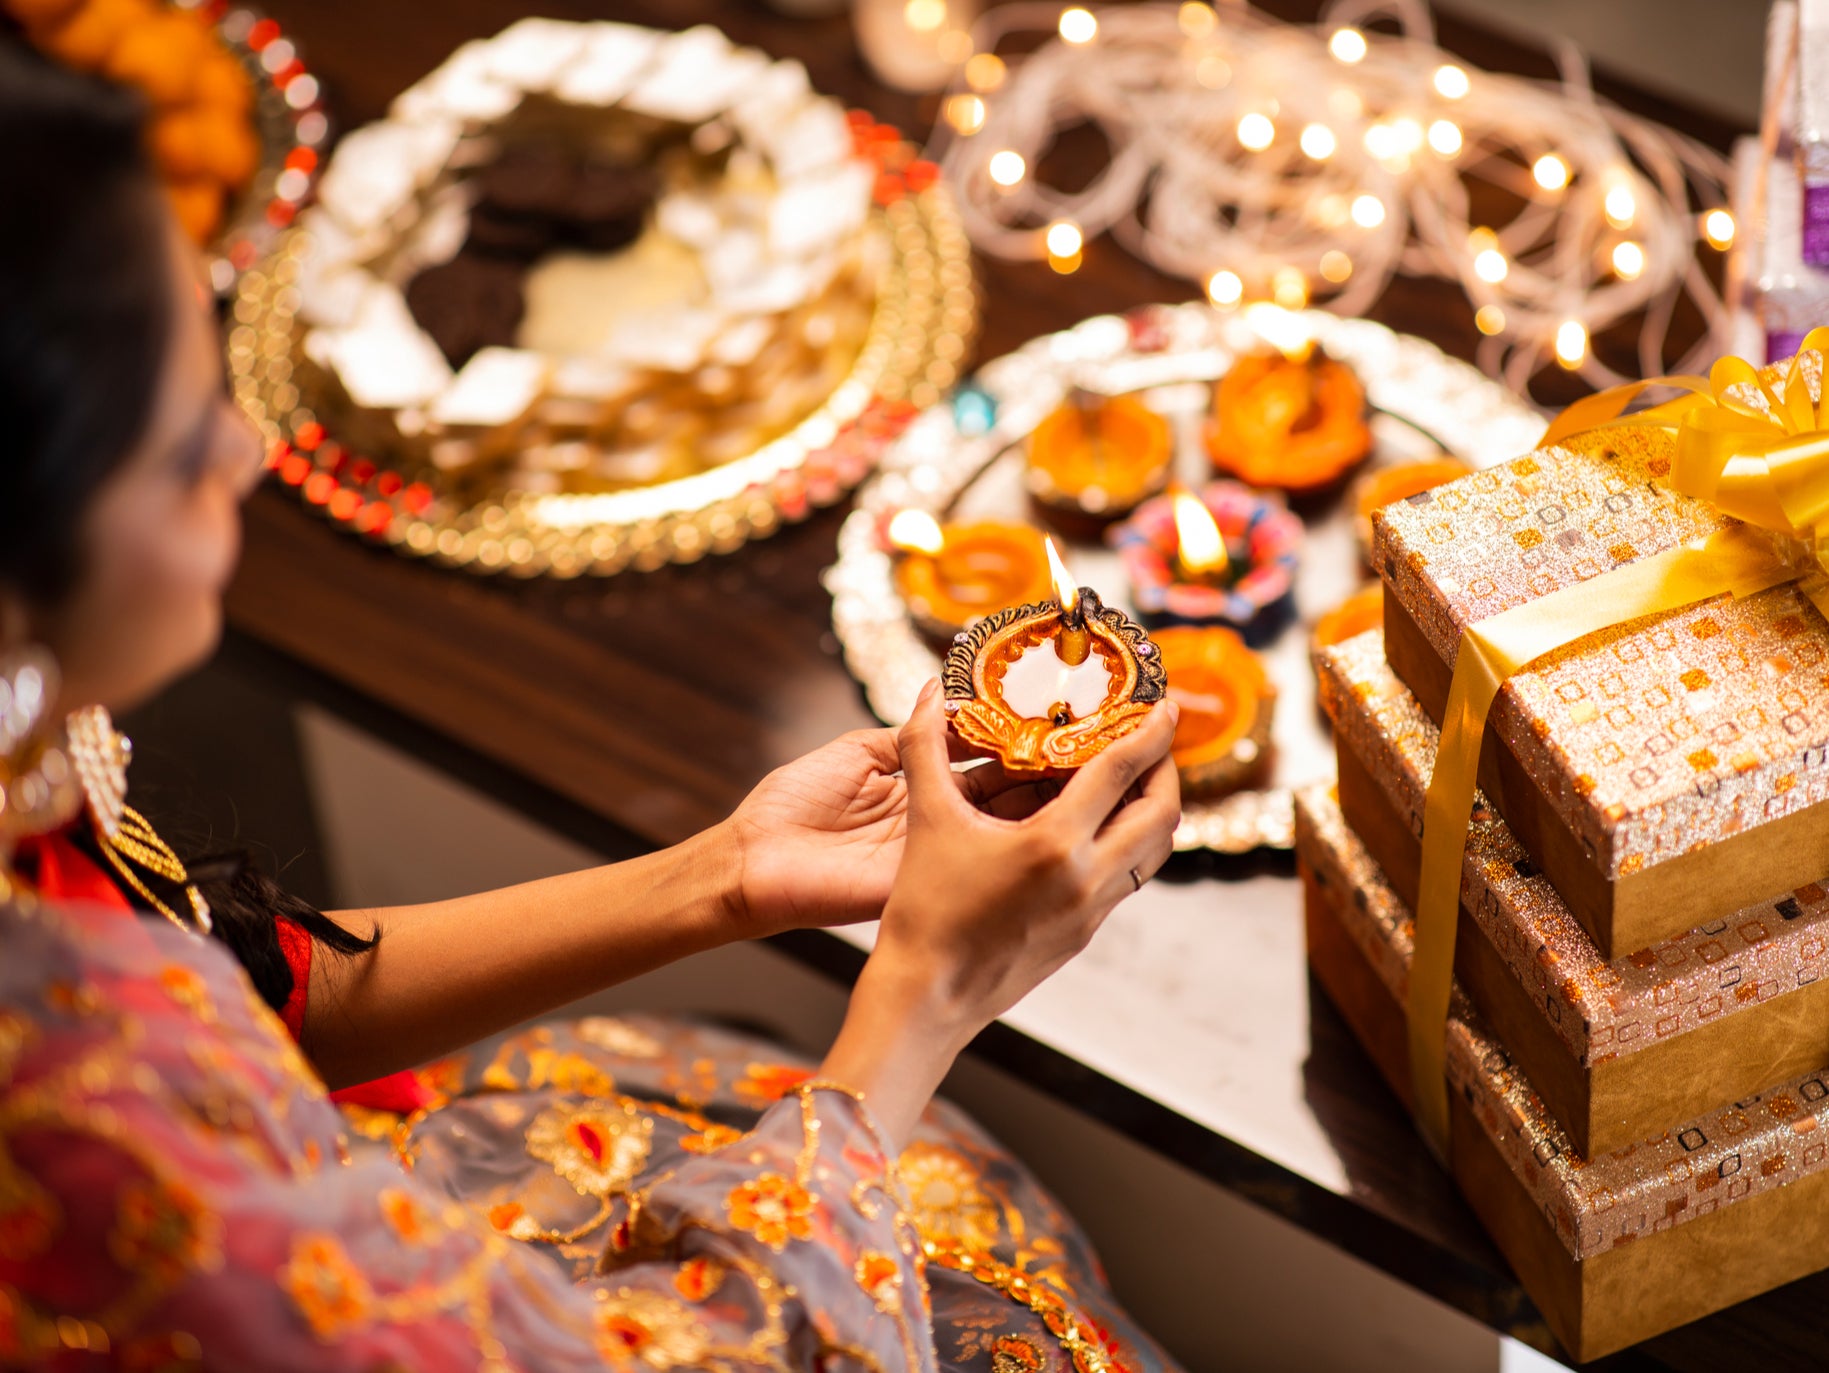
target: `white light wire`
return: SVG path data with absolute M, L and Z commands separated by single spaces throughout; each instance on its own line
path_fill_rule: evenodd
M 959 134 L 942 118 L 929 149 L 957 193 L 967 231 L 981 251 L 1011 260 L 1046 257 L 1045 226 L 1064 219 L 1080 227 L 1088 243 L 1104 232 L 1156 269 L 1203 283 L 1222 269 L 1242 278 L 1245 302 L 1272 297 L 1294 268 L 1315 304 L 1348 317 L 1366 312 L 1396 273 L 1457 281 L 1473 307 L 1497 306 L 1504 324 L 1481 341 L 1475 361 L 1521 393 L 1554 358 L 1555 335 L 1571 319 L 1596 336 L 1624 319 L 1638 321 L 1637 375 L 1703 369 L 1729 337 L 1720 293 L 1697 259 L 1702 214 L 1726 204 L 1727 160 L 1703 144 L 1595 98 L 1581 53 L 1565 43 L 1557 50 L 1560 84 L 1482 71 L 1433 45 L 1433 24 L 1422 0 L 1337 0 L 1313 28 L 1276 21 L 1241 3 L 1221 3 L 1216 20 L 1183 28 L 1183 5 L 1147 3 L 1097 9 L 1097 38 L 1083 45 L 1049 38 L 1027 56 L 1009 59 L 1006 79 L 983 93 L 984 122 L 972 135 Z M 1058 131 L 1091 123 L 1111 145 L 1109 165 L 1082 191 L 1063 192 L 1035 174 Z M 973 28 L 974 50 L 991 53 L 1015 33 L 1056 29 L 1060 5 L 1021 2 L 988 10 Z M 1469 222 L 1469 185 L 1485 181 L 1514 194 L 1524 206 L 1507 224 Z M 1329 54 L 1330 34 L 1380 17 L 1396 20 L 1401 36 L 1368 31 L 1369 52 L 1350 66 Z M 1705 329 L 1685 358 L 1664 357 L 1669 323 L 1685 294 Z M 1012 188 L 994 185 L 985 170 L 991 154 L 1007 148 L 1022 155 L 1027 173 Z M 1238 121 L 1255 112 L 1273 120 L 1274 139 L 1262 152 L 1239 145 Z M 1569 167 L 1567 188 L 1547 192 L 1532 179 L 1532 164 L 1551 152 Z M 1612 249 L 1627 238 L 1643 247 L 1643 269 L 1630 281 L 1613 272 Z M 1333 153 L 1318 162 L 1300 149 L 1301 130 L 1316 122 L 1334 133 Z M 1606 193 L 1621 183 L 1630 190 L 1634 213 L 1624 229 L 1607 222 Z M 1596 388 L 1627 379 L 1587 351 L 1574 370 Z M 1458 153 L 1441 156 L 1426 137 L 1435 120 L 1452 120 L 1462 135 Z M 1457 100 L 1441 96 L 1433 81 L 1438 68 L 1450 64 L 1467 73 L 1469 90 Z M 1506 259 L 1501 281 L 1484 280 L 1475 266 L 1480 251 L 1495 246 Z M 1383 205 L 1381 222 L 1356 222 L 1352 203 L 1369 194 Z M 1350 259 L 1350 276 L 1329 282 L 1320 261 L 1330 251 Z

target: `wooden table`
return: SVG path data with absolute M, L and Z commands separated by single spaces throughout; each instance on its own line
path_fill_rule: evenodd
M 228 602 L 233 635 L 284 665 L 296 688 L 375 720 L 416 750 L 585 842 L 613 827 L 660 846 L 721 818 L 767 770 L 871 718 L 840 661 L 818 575 L 832 557 L 839 514 L 830 512 L 732 556 L 684 569 L 567 584 L 486 581 L 413 563 L 341 535 L 271 487 L 249 503 L 245 560 Z M 1139 977 L 1140 959 L 1205 958 L 1214 980 L 1144 998 L 1156 1013 L 1195 1021 L 1224 1064 L 1148 1059 L 1148 1018 L 1076 1014 L 1072 981 L 1047 990 L 983 1036 L 976 1048 L 1228 1188 L 1496 1328 L 1551 1349 L 1544 1327 L 1331 1008 L 1308 992 L 1292 868 L 1278 858 L 1230 861 L 1189 857 L 1128 904 L 1078 978 Z M 508 0 L 444 0 L 435 6 L 362 0 L 270 0 L 324 84 L 339 128 L 380 116 L 390 98 L 467 38 L 493 32 L 525 11 Z M 976 356 L 987 359 L 1086 315 L 1195 294 L 1101 241 L 1070 280 L 1038 264 L 977 263 L 987 310 Z M 735 38 L 805 62 L 816 85 L 908 130 L 926 129 L 933 108 L 875 85 L 857 59 L 845 20 L 789 21 L 753 3 L 645 0 L 616 6 L 616 17 L 668 27 L 715 21 Z M 1682 1369 L 1815 1366 L 1829 1356 L 1820 1321 L 1829 1279 L 1809 1280 L 1665 1337 L 1606 1366 Z M 1475 339 L 1466 303 L 1440 284 L 1397 281 L 1373 315 L 1468 357 Z M 1547 76 L 1549 62 L 1481 31 L 1444 21 L 1442 41 L 1478 64 Z M 1627 88 L 1602 84 L 1614 98 L 1724 147 L 1732 131 Z M 787 947 L 841 977 L 854 974 L 862 953 L 822 933 L 789 938 Z M 559 17 L 603 18 L 603 6 L 548 0 L 541 10 Z M 1271 7 L 1293 18 L 1311 17 L 1312 5 L 1292 0 Z

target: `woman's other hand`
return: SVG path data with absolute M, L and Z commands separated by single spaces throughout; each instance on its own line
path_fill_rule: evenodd
M 851 732 L 773 772 L 754 789 L 723 827 L 733 854 L 735 920 L 748 938 L 795 928 L 835 925 L 877 919 L 888 900 L 903 856 L 908 819 L 908 792 L 896 730 L 880 729 Z M 1056 782 L 1009 776 L 993 761 L 949 775 L 954 796 L 969 808 L 981 807 L 997 816 L 1020 817 L 1033 812 L 1060 790 Z M 967 756 L 956 738 L 947 745 L 953 754 Z
M 1070 778 L 1053 801 L 1016 820 L 985 811 L 963 796 L 949 767 L 948 732 L 938 693 L 931 684 L 897 740 L 907 786 L 901 863 L 885 905 L 877 943 L 852 996 L 848 1018 L 823 1071 L 866 1092 L 886 1129 L 904 1137 L 958 1051 L 976 1033 L 1085 947 L 1110 911 L 1166 862 L 1180 813 L 1179 785 L 1169 752 L 1178 710 L 1168 703 Z

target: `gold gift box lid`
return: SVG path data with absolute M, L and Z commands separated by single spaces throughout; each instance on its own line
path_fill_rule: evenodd
M 1661 1135 L 1584 1161 L 1574 1150 L 1501 1044 L 1485 1029 L 1457 988 L 1448 1023 L 1447 1064 L 1451 1087 L 1471 1104 L 1473 1116 L 1522 1186 L 1534 1198 L 1572 1258 L 1580 1261 L 1822 1172 L 1829 1161 L 1829 1087 L 1824 1073 L 1810 1073 Z M 1330 903 L 1398 1005 L 1405 999 L 1413 941 L 1413 920 L 1345 822 L 1325 783 L 1299 790 L 1295 804 L 1297 854 L 1319 882 L 1352 895 Z
M 1604 877 L 1615 879 L 1829 801 L 1829 625 L 1789 583 L 1742 599 L 1723 598 L 1599 633 L 1513 676 L 1494 704 L 1490 724 Z M 1385 507 L 1375 515 L 1374 558 L 1388 592 L 1443 664 L 1453 665 L 1461 633 L 1471 623 L 1718 530 L 1729 521 L 1711 506 L 1666 488 L 1675 440 L 1659 428 L 1623 428 L 1588 434 Z
M 1829 890 L 1817 883 L 1782 898 L 1751 905 L 1626 957 L 1608 962 L 1501 818 L 1479 795 L 1463 864 L 1462 903 L 1539 1006 L 1557 1035 L 1584 1068 L 1632 1053 L 1811 984 L 1829 970 Z M 1315 655 L 1321 701 L 1342 743 L 1369 772 L 1419 839 L 1428 780 L 1433 774 L 1440 731 L 1385 661 L 1383 632 L 1374 629 Z

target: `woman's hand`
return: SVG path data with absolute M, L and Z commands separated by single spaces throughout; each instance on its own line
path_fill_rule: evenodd
M 948 731 L 937 692 L 931 683 L 898 740 L 908 789 L 902 859 L 883 912 L 878 941 L 853 994 L 844 1028 L 822 1071 L 867 1093 L 886 1130 L 903 1138 L 958 1052 L 976 1033 L 1085 947 L 1112 908 L 1155 873 L 1168 857 L 1180 811 L 1178 780 L 1169 751 L 1179 710 L 1169 702 L 1067 781 L 1054 801 L 1016 820 L 981 810 L 962 796 L 948 765 Z
M 734 852 L 736 924 L 753 937 L 795 928 L 841 924 L 878 918 L 889 898 L 903 854 L 908 818 L 908 789 L 895 730 L 856 730 L 772 773 L 755 788 L 723 827 Z M 950 775 L 954 795 L 970 807 L 985 807 L 997 815 L 1019 816 L 1031 812 L 1058 789 L 1057 784 L 1009 776 L 994 762 Z M 964 757 L 963 746 L 953 739 L 948 747 Z

